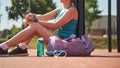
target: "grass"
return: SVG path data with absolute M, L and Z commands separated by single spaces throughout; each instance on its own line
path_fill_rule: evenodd
M 100 49 L 104 49 L 108 48 L 108 39 L 107 38 L 99 37 L 91 37 L 92 40 L 94 45 L 95 45 L 95 48 Z M 117 38 L 112 38 L 112 48 L 115 49 L 117 48 Z
M 38 38 L 33 38 L 29 44 L 29 48 L 32 49 L 36 49 L 37 47 Z
M 0 43 L 4 42 L 5 40 L 6 42 L 6 39 L 0 38 Z

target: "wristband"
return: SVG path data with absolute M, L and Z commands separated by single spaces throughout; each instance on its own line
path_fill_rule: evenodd
M 38 19 L 34 19 L 33 21 L 37 23 L 38 21 Z

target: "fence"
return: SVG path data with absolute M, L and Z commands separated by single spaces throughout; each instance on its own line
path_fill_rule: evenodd
M 77 4 L 79 14 L 79 18 L 78 22 L 79 20 L 78 31 L 77 29 L 78 33 L 77 31 L 78 34 L 76 35 L 80 36 L 85 34 L 85 9 L 84 11 L 85 7 L 85 0 L 77 0 L 77 2 L 78 6 Z M 111 27 L 112 29 L 111 24 L 112 26 L 111 19 L 111 0 L 108 0 L 108 31 L 107 29 L 108 35 L 108 51 L 111 52 L 112 52 L 112 45 L 111 40 L 112 36 L 111 38 L 112 31 Z M 117 50 L 120 54 L 120 7 L 119 9 L 120 4 L 120 0 L 117 0 L 117 27 L 116 25 L 117 29 Z

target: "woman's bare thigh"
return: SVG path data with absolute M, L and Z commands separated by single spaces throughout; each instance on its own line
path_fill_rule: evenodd
M 47 41 L 50 36 L 57 36 L 59 39 L 59 36 L 57 35 L 52 31 L 46 28 L 38 23 L 34 23 L 31 25 L 30 26 L 35 28 L 37 36 L 45 38 L 43 39 Z

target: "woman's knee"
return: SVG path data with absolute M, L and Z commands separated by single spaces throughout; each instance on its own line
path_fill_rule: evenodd
M 33 28 L 37 28 L 41 26 L 39 23 L 33 23 L 29 25 Z

